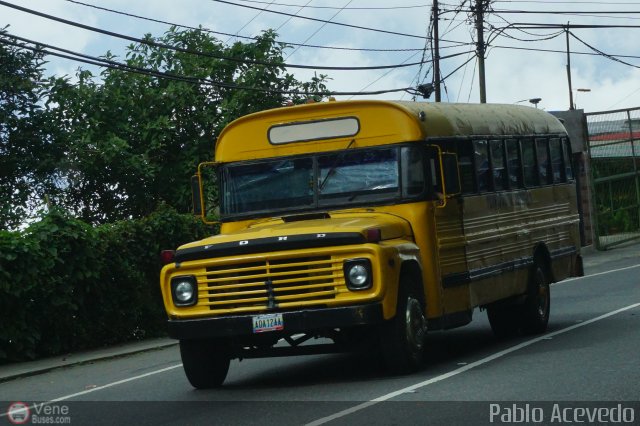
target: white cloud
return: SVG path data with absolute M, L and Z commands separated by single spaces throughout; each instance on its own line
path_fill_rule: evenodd
M 161 0 L 132 2 L 128 0 L 83 0 L 95 5 L 194 27 L 200 25 L 216 31 L 253 36 L 268 28 L 279 28 L 280 40 L 301 43 L 321 27 L 322 23 L 253 10 L 206 0 Z M 496 49 L 490 50 L 486 61 L 488 101 L 510 103 L 534 97 L 543 98 L 539 106 L 547 109 L 567 109 L 569 102 L 565 54 L 557 53 Z M 637 106 L 640 86 L 639 70 L 602 57 L 572 54 L 571 59 L 573 88 L 589 88 L 591 92 L 575 92 L 577 105 L 589 111 Z M 130 42 L 55 22 L 2 6 L 0 25 L 11 24 L 9 31 L 17 35 L 92 55 L 101 55 L 110 50 L 121 57 Z M 26 2 L 12 0 L 15 4 L 70 20 L 137 37 L 148 32 L 160 37 L 168 26 L 98 10 L 63 0 L 33 0 Z M 332 19 L 336 22 L 425 36 L 431 7 L 417 9 L 377 10 L 343 10 Z M 424 40 L 327 24 L 306 43 L 310 44 L 364 48 L 416 49 L 424 47 Z M 344 71 L 317 71 L 330 74 L 329 88 L 339 91 L 360 90 L 372 83 L 366 90 L 402 88 L 412 84 L 419 68 L 414 67 L 394 70 Z M 355 66 L 398 64 L 410 57 L 414 52 L 372 52 L 301 48 L 289 59 L 289 63 Z M 586 42 L 607 53 L 637 55 L 637 29 L 577 29 L 572 32 Z M 494 26 L 506 26 L 505 21 L 565 24 L 568 20 L 573 24 L 636 24 L 635 16 L 598 16 L 510 14 L 487 15 L 487 21 Z M 447 79 L 443 100 L 478 102 L 478 79 L 473 61 Z M 463 42 L 472 42 L 473 27 L 465 12 L 455 16 L 446 12 L 441 23 L 441 30 L 453 29 L 444 38 Z M 564 51 L 566 47 L 563 34 L 553 40 L 524 42 L 498 36 L 490 45 L 513 46 Z M 503 2 L 494 4 L 494 9 L 565 10 L 570 6 L 563 3 L 524 3 L 515 5 Z M 60 59 L 50 58 L 49 72 L 57 74 L 73 74 L 78 66 L 87 66 Z M 360 2 L 352 1 L 348 7 L 387 7 L 419 4 L 414 0 L 398 0 L 393 2 L 379 1 Z M 573 9 L 592 10 L 625 10 L 626 6 L 603 2 L 573 5 Z M 306 8 L 298 13 L 305 16 L 329 19 L 336 13 L 335 9 Z M 442 61 L 442 75 L 447 75 L 467 59 L 466 55 Z M 555 32 L 551 30 L 532 30 L 527 34 L 511 30 L 507 34 L 526 39 L 541 39 L 540 34 Z M 473 49 L 473 47 L 446 48 L 451 44 L 443 41 L 441 55 Z M 349 0 L 336 1 L 330 3 L 314 1 L 310 5 L 346 6 Z M 579 52 L 590 51 L 576 40 L 571 39 L 571 50 Z M 301 79 L 308 79 L 314 71 L 290 69 Z M 296 13 L 299 8 L 272 5 L 270 9 Z M 639 58 L 625 58 L 627 62 L 640 65 Z M 379 96 L 386 98 L 400 98 L 402 93 Z M 305 4 L 308 0 L 297 0 L 285 3 Z M 263 4 L 242 2 L 257 8 Z M 410 62 L 421 58 L 419 52 Z

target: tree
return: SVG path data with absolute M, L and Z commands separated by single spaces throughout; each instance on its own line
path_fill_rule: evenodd
M 147 35 L 144 40 L 204 53 L 211 56 L 198 55 L 142 43 L 129 45 L 125 62 L 130 66 L 162 73 L 212 81 L 221 84 L 198 84 L 191 80 L 165 78 L 118 69 L 104 69 L 99 79 L 86 70 L 79 71 L 76 83 L 67 78 L 52 78 L 49 83 L 48 113 L 50 121 L 62 129 L 56 135 L 57 145 L 64 146 L 65 154 L 57 169 L 61 191 L 54 195 L 54 201 L 89 223 L 100 223 L 147 216 L 161 203 L 169 204 L 184 213 L 192 208 L 189 181 L 198 162 L 212 160 L 215 138 L 226 124 L 241 115 L 294 102 L 299 103 L 305 101 L 305 96 L 282 93 L 293 90 L 326 93 L 323 75 L 303 84 L 286 72 L 283 62 L 284 45 L 275 41 L 275 32 L 265 32 L 251 43 L 237 43 L 227 47 L 204 31 L 170 29 L 160 39 Z M 235 86 L 251 87 L 262 90 L 238 90 Z M 253 64 L 240 61 L 259 61 L 264 64 Z M 114 59 L 108 52 L 107 58 Z
M 0 229 L 12 229 L 18 227 L 29 213 L 42 204 L 42 197 L 51 188 L 54 165 L 57 161 L 49 135 L 47 121 L 41 104 L 47 94 L 43 79 L 43 66 L 45 62 L 42 54 L 24 49 L 17 40 L 7 35 L 5 27 L 0 32 L 0 101 Z

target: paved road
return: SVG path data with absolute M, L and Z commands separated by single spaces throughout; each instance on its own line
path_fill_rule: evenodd
M 246 425 L 329 424 L 333 425 L 446 424 L 487 424 L 518 420 L 518 415 L 527 416 L 530 423 L 561 424 L 558 420 L 587 420 L 588 415 L 613 416 L 619 413 L 621 422 L 633 415 L 633 423 L 640 423 L 640 259 L 634 256 L 596 265 L 589 272 L 593 275 L 556 284 L 552 288 L 552 314 L 548 333 L 542 336 L 499 340 L 493 337 L 484 312 L 475 311 L 473 323 L 463 328 L 429 335 L 429 365 L 418 374 L 392 377 L 384 374 L 376 362 L 356 355 L 325 355 L 233 362 L 224 389 L 201 391 L 192 389 L 183 374 L 177 347 L 172 347 L 121 358 L 57 370 L 0 384 L 0 401 L 57 401 L 30 412 L 43 419 L 43 409 L 58 410 L 50 419 L 78 424 L 211 424 Z M 595 424 L 617 418 L 596 418 Z M 2 416 L 0 423 L 8 423 L 7 416 Z M 609 272 L 607 266 L 616 266 Z

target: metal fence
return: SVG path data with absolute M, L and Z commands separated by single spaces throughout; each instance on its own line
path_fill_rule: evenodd
M 589 137 L 589 150 L 591 166 L 595 220 L 595 243 L 597 248 L 601 250 L 636 239 L 640 239 L 640 108 L 635 108 L 586 114 Z

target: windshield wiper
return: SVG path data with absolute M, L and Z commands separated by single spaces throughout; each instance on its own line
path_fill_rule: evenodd
M 335 172 L 339 164 L 344 157 L 346 150 L 347 150 L 355 143 L 355 139 L 352 139 L 347 146 L 344 151 L 339 154 L 336 158 L 334 162 L 331 166 L 325 177 L 318 187 L 318 192 L 322 191 L 330 176 L 332 176 Z

